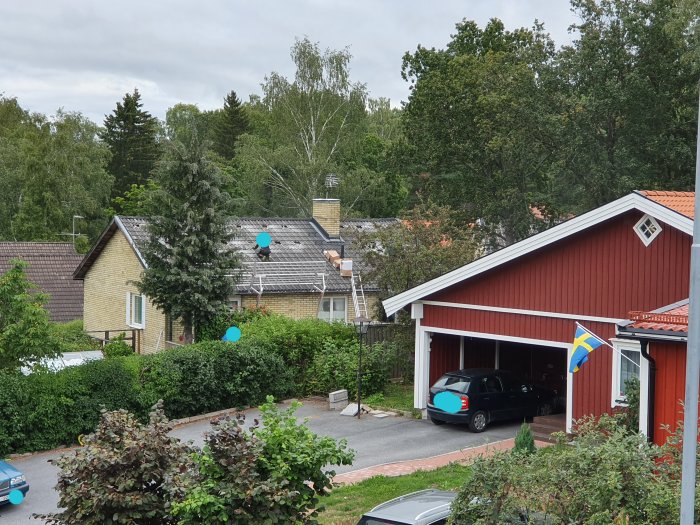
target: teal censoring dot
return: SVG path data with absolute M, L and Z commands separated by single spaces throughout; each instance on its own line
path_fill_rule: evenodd
M 262 232 L 257 235 L 256 240 L 257 245 L 262 248 L 269 247 L 272 241 L 270 234 L 266 232 Z
M 15 489 L 10 492 L 8 496 L 9 501 L 11 504 L 18 505 L 18 504 L 23 503 L 22 502 L 24 498 L 24 494 L 19 490 Z
M 433 400 L 434 405 L 438 408 L 448 413 L 457 413 L 461 409 L 462 403 L 461 398 L 457 394 L 447 391 L 436 394 Z
M 225 334 L 222 338 L 222 341 L 229 342 L 235 342 L 239 340 L 241 336 L 241 331 L 238 327 L 232 326 L 227 329 Z

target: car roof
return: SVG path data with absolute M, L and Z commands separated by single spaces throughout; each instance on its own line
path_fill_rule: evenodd
M 381 504 L 374 508 L 364 516 L 387 519 L 409 523 L 413 523 L 419 520 L 433 517 L 440 518 L 448 515 L 450 506 L 457 493 L 432 489 L 427 489 L 396 498 Z
M 466 377 L 477 377 L 496 374 L 509 373 L 508 371 L 486 368 L 470 368 L 453 371 L 448 372 L 444 375 Z

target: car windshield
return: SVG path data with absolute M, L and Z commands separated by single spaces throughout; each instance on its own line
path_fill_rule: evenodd
M 469 378 L 448 375 L 444 375 L 432 386 L 435 388 L 442 388 L 459 392 L 465 392 L 468 390 L 470 382 Z

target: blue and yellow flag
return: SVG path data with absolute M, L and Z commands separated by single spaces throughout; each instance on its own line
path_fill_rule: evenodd
M 588 356 L 592 351 L 607 343 L 593 334 L 577 323 L 577 327 L 574 340 L 570 365 L 569 372 L 573 373 L 578 371 L 583 364 L 588 361 Z

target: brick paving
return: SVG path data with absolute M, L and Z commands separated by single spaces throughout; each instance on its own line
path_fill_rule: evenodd
M 493 454 L 495 451 L 512 449 L 515 440 L 511 438 L 479 446 L 468 448 L 445 454 L 422 459 L 404 461 L 374 466 L 336 475 L 332 481 L 336 484 L 352 484 L 375 476 L 382 475 L 390 477 L 403 475 L 412 473 L 418 470 L 432 470 L 454 462 L 463 463 L 469 463 L 477 456 Z M 537 442 L 537 446 L 544 446 L 544 443 Z

